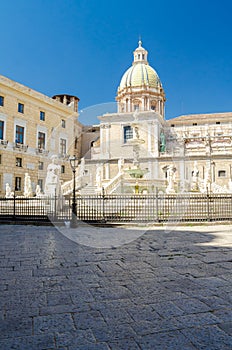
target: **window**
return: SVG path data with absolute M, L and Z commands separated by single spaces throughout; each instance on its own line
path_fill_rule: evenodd
M 38 132 L 38 148 L 41 149 L 45 149 L 45 133 L 41 132 Z
M 16 157 L 16 167 L 22 167 L 22 158 Z
M 15 180 L 15 191 L 21 191 L 21 183 L 22 185 L 21 177 L 16 177 Z
M 38 179 L 38 184 L 41 190 L 42 192 L 43 190 L 43 179 Z
M 66 139 L 62 139 L 61 137 L 60 142 L 60 153 L 63 155 L 67 154 L 66 153 Z
M 139 104 L 135 104 L 134 107 L 134 111 L 138 111 L 139 109 Z
M 171 127 L 175 127 L 175 125 L 173 124 L 171 124 Z
M 62 118 L 61 123 L 62 128 L 65 128 L 66 126 L 66 124 L 65 119 L 64 121 Z
M 24 113 L 24 104 L 20 103 L 18 103 L 18 112 L 20 113 Z
M 191 125 L 196 126 L 197 126 L 197 123 L 194 123 Z
M 128 140 L 133 138 L 133 128 L 130 126 L 125 126 L 124 129 L 124 143 L 127 143 Z
M 2 96 L 0 96 L 0 106 L 4 106 L 4 97 Z
M 220 124 L 220 121 L 217 121 L 216 124 Z
M 44 168 L 44 163 L 39 161 L 38 168 L 39 170 L 43 170 Z
M 218 177 L 225 177 L 226 175 L 226 171 L 224 170 L 219 170 L 218 173 Z
M 64 174 L 65 172 L 65 166 L 63 165 L 61 165 L 61 173 Z
M 41 111 L 40 112 L 40 119 L 41 121 L 45 121 L 45 112 Z
M 15 142 L 18 143 L 23 144 L 24 142 L 24 127 L 17 125 L 16 124 L 16 129 Z
M 77 149 L 78 147 L 78 138 L 76 136 L 75 139 L 74 148 Z
M 4 121 L 0 121 L 0 139 L 3 140 L 4 136 Z
M 2 162 L 2 155 L 0 153 L 0 165 Z
M 151 110 L 155 111 L 156 110 L 156 106 L 154 105 L 152 105 L 151 108 Z

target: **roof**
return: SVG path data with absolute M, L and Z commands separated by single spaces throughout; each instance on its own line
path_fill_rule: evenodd
M 224 113 L 216 113 L 200 114 L 196 114 L 184 115 L 173 118 L 166 121 L 170 124 L 179 125 L 184 125 L 196 123 L 201 124 L 205 124 L 218 121 L 219 122 L 232 122 L 232 112 L 226 112 Z

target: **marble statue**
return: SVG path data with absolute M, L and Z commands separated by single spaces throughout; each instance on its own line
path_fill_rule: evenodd
M 232 193 L 232 180 L 230 179 L 228 183 L 228 187 L 230 192 Z
M 210 165 L 207 165 L 206 170 L 204 181 L 203 188 L 203 193 L 205 193 L 209 190 L 210 192 L 211 187 L 210 189 L 211 185 L 211 172 Z
M 84 176 L 85 174 L 85 158 L 83 158 L 85 157 L 81 158 L 80 167 L 79 165 L 78 172 L 78 176 Z
M 197 161 L 195 161 L 194 164 L 194 168 L 192 178 L 191 191 L 198 191 L 199 189 L 198 179 L 199 171 L 197 165 Z
M 166 189 L 166 193 L 168 194 L 172 194 L 175 193 L 174 184 L 174 177 L 175 169 L 173 165 L 169 165 L 167 171 L 167 177 L 168 185 Z
M 60 178 L 61 168 L 59 164 L 58 163 L 58 157 L 53 155 L 51 159 L 53 161 L 48 165 L 47 170 L 47 174 L 45 182 L 45 194 L 49 196 L 60 196 L 61 192 Z
M 166 148 L 166 138 L 164 133 L 162 132 L 161 131 L 160 138 L 160 152 L 165 152 Z
M 13 198 L 14 197 L 14 193 L 11 191 L 11 187 L 10 187 L 9 183 L 6 183 L 6 189 L 5 198 Z
M 119 173 L 122 173 L 123 172 L 124 162 L 124 158 L 119 158 L 118 161 L 118 169 Z
M 96 171 L 96 186 L 99 188 L 101 188 L 102 183 L 101 182 L 101 167 L 102 166 L 98 165 Z
M 26 198 L 32 197 L 32 188 L 31 181 L 30 177 L 28 173 L 25 173 L 24 184 L 24 197 L 28 197 Z
M 36 197 L 41 197 L 42 195 L 40 185 L 37 185 L 36 188 Z

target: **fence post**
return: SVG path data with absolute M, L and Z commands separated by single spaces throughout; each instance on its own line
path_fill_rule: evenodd
M 16 217 L 16 196 L 14 191 L 13 202 L 13 218 L 15 221 Z
M 156 186 L 156 221 L 159 222 L 159 211 L 158 204 L 159 206 L 158 199 L 158 189 Z
M 210 208 L 209 195 L 208 186 L 207 188 L 207 221 L 210 221 Z
M 57 201 L 56 190 L 55 192 L 55 196 L 53 197 L 54 199 L 53 200 L 55 201 L 54 206 L 54 217 L 56 220 L 57 214 L 56 216 L 57 212 Z
M 103 203 L 102 203 L 103 217 L 103 221 L 106 222 L 105 215 L 105 190 L 103 186 L 102 188 L 102 197 Z

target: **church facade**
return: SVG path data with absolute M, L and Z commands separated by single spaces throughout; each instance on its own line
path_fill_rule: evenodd
M 85 157 L 86 170 L 89 175 L 87 188 L 82 190 L 86 194 L 88 188 L 99 192 L 103 188 L 108 193 L 132 193 L 136 191 L 140 193 L 153 193 L 157 189 L 167 193 L 175 193 L 181 191 L 212 192 L 217 193 L 232 192 L 231 180 L 232 176 L 232 113 L 203 114 L 182 116 L 165 121 L 165 95 L 160 78 L 155 70 L 148 63 L 148 52 L 143 48 L 140 40 L 138 48 L 134 51 L 134 59 L 131 66 L 123 75 L 116 96 L 118 107 L 117 113 L 105 114 L 99 117 L 100 123 L 98 128 L 93 135 L 88 152 L 82 153 L 82 157 Z
M 6 183 L 19 195 L 23 192 L 25 172 L 30 175 L 34 190 L 38 183 L 43 191 L 47 167 L 52 156 L 57 155 L 61 168 L 62 192 L 66 195 L 72 193 L 72 175 L 68 158 L 74 155 L 79 158 L 79 166 L 77 170 L 77 189 L 81 194 L 106 193 L 153 193 L 157 191 L 165 193 L 194 192 L 232 193 L 232 113 L 201 114 L 181 116 L 169 120 L 165 120 L 165 93 L 160 79 L 156 71 L 148 64 L 148 53 L 140 41 L 135 51 L 132 64 L 122 76 L 117 92 L 117 112 L 99 116 L 99 124 L 90 126 L 81 125 L 78 120 L 78 98 L 70 95 L 57 95 L 51 98 L 0 75 L 0 195 L 4 195 Z

